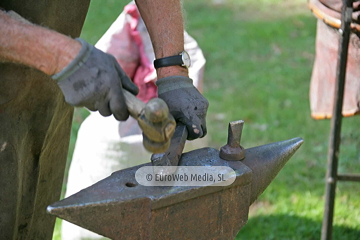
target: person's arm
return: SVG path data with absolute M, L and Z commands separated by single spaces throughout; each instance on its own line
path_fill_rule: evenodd
M 184 50 L 184 31 L 182 11 L 181 0 L 136 0 L 137 6 L 146 26 L 152 41 L 153 46 L 156 59 L 176 55 L 180 53 Z M 188 70 L 180 66 L 171 66 L 157 69 L 158 79 L 173 75 L 188 76 Z
M 170 112 L 174 117 L 176 121 L 186 125 L 188 132 L 188 139 L 190 140 L 205 136 L 207 132 L 206 125 L 206 115 L 209 104 L 207 100 L 194 86 L 192 81 L 188 76 L 188 69 L 181 66 L 169 66 L 167 67 L 161 67 L 157 69 L 157 80 L 156 84 L 158 88 L 158 96 L 166 102 L 169 108 Z M 182 11 L 181 0 L 136 0 L 137 6 L 149 33 L 153 46 L 156 59 L 178 55 L 184 50 L 184 25 Z
M 51 30 L 31 24 L 16 14 L 13 18 L 7 13 L 0 11 L 0 61 L 13 62 L 23 64 L 37 69 L 52 77 L 57 83 L 61 90 L 67 103 L 74 106 L 84 106 L 93 111 L 99 111 L 101 115 L 106 116 L 113 114 L 117 120 L 126 120 L 129 115 L 122 89 L 124 88 L 135 95 L 139 92 L 136 86 L 121 68 L 114 57 L 103 52 L 81 39 L 76 40 Z
M 15 62 L 30 66 L 50 75 L 57 73 L 71 62 L 79 52 L 81 48 L 81 44 L 77 41 L 57 32 L 22 21 L 9 16 L 6 12 L 0 11 L 0 26 L 1 30 L 0 39 L 0 61 L 7 62 Z

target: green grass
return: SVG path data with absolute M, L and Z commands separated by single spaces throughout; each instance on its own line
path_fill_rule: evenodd
M 254 2 L 249 0 L 243 1 L 227 0 L 199 0 L 195 1 L 185 0 L 184 5 L 186 12 L 186 29 L 199 43 L 207 60 L 204 94 L 210 102 L 207 120 L 208 124 L 208 133 L 211 139 L 209 146 L 218 148 L 226 142 L 228 122 L 240 119 L 245 121 L 241 144 L 246 148 L 297 137 L 304 137 L 304 144 L 279 174 L 274 181 L 255 203 L 251 210 L 248 223 L 239 233 L 237 239 L 319 239 L 323 214 L 326 164 L 328 141 L 330 126 L 330 120 L 316 121 L 310 118 L 309 99 L 309 84 L 314 56 L 316 21 L 306 6 L 306 1 L 264 0 Z M 339 182 L 337 192 L 334 225 L 334 239 L 360 239 L 360 184 Z M 81 37 L 94 44 L 121 12 L 127 1 L 93 1 Z M 360 138 L 359 117 L 343 119 L 340 172 L 360 173 Z M 83 110 L 77 110 L 74 119 L 72 144 L 75 140 L 78 126 L 86 114 Z M 57 224 L 54 239 L 59 239 L 59 224 Z

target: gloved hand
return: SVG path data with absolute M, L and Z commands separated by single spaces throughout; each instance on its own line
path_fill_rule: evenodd
M 176 121 L 183 123 L 187 127 L 188 133 L 188 140 L 192 140 L 198 138 L 204 137 L 207 133 L 206 124 L 206 115 L 209 104 L 207 100 L 194 86 L 191 79 L 183 76 L 170 76 L 157 80 L 156 84 L 158 88 L 158 96 L 166 102 L 169 108 L 170 112 L 174 117 Z
M 99 50 L 92 45 L 81 39 L 75 39 L 82 43 L 82 47 L 79 53 L 71 63 L 58 73 L 51 77 L 56 80 L 65 97 L 65 101 L 71 105 L 76 106 L 84 106 L 93 111 L 98 110 L 101 115 L 106 116 L 113 114 L 117 120 L 126 120 L 129 115 L 122 90 L 124 88 L 135 95 L 138 93 L 138 89 L 121 68 L 114 57 Z

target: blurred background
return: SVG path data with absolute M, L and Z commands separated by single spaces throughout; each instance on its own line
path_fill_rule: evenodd
M 306 0 L 261 0 L 257 1 L 243 0 L 184 0 L 184 6 L 187 32 L 196 39 L 204 54 L 207 61 L 204 82 L 204 94 L 210 103 L 207 119 L 208 134 L 210 137 L 209 146 L 218 149 L 226 143 L 228 122 L 241 119 L 245 121 L 241 144 L 247 148 L 301 136 L 305 140 L 302 146 L 258 200 L 252 205 L 248 223 L 239 233 L 236 239 L 319 239 L 323 214 L 326 165 L 330 124 L 330 120 L 314 120 L 310 117 L 309 94 L 309 86 L 315 50 L 316 19 L 307 7 Z M 360 239 L 360 184 L 339 182 L 337 192 L 334 222 L 333 239 Z M 81 37 L 91 43 L 95 44 L 121 12 L 128 1 L 120 0 L 92 0 Z M 344 118 L 341 138 L 340 173 L 360 173 L 360 117 Z M 89 113 L 86 109 L 75 109 L 68 163 L 70 163 L 79 126 Z M 58 219 L 53 239 L 61 240 L 60 231 L 61 221 Z

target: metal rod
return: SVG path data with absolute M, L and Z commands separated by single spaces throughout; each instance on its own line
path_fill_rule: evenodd
M 340 174 L 342 175 L 338 175 L 337 178 L 338 181 L 347 181 L 360 182 L 360 175 L 358 174 Z
M 326 176 L 325 203 L 324 216 L 322 225 L 321 240 L 328 240 L 332 239 L 332 230 L 336 188 L 338 164 L 338 159 L 340 152 L 339 148 L 340 144 L 340 138 L 342 118 L 342 110 L 344 90 L 346 71 L 348 49 L 350 34 L 350 25 L 352 17 L 352 8 L 353 0 L 343 0 L 343 5 L 341 18 L 341 28 L 339 31 L 341 35 L 339 41 L 338 60 L 337 58 L 336 80 L 333 113 L 331 123 L 331 129 L 329 141 L 328 160 L 327 171 Z

